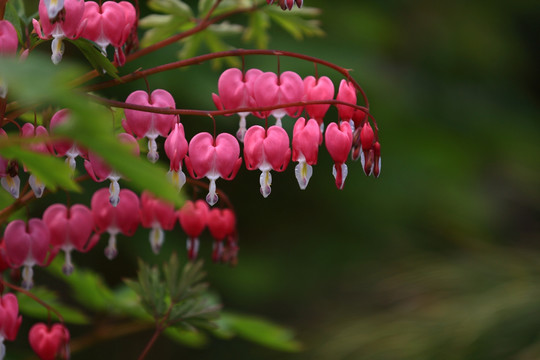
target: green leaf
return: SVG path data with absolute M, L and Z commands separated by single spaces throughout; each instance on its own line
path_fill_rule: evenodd
M 18 12 L 15 6 L 13 1 L 7 3 L 5 9 L 4 20 L 8 21 L 13 25 L 16 30 L 18 35 L 19 43 L 23 43 L 23 33 L 21 25 L 21 20 Z
M 119 80 L 118 71 L 114 65 L 109 61 L 107 57 L 103 55 L 99 49 L 90 41 L 84 38 L 80 38 L 76 40 L 67 40 L 77 47 L 89 62 L 95 70 L 97 70 L 99 74 L 103 74 L 105 72 L 112 77 Z
M 67 283 L 71 288 L 73 297 L 81 304 L 88 308 L 95 311 L 107 311 L 110 307 L 110 305 L 114 298 L 114 295 L 111 289 L 106 285 L 101 276 L 90 270 L 82 269 L 75 267 L 75 271 L 69 276 L 64 275 L 62 271 L 62 262 L 57 259 L 50 264 L 50 266 L 46 268 L 49 272 L 61 280 Z
M 30 292 L 59 312 L 67 323 L 76 324 L 87 324 L 91 322 L 88 317 L 80 311 L 72 307 L 62 304 L 59 300 L 57 294 L 43 287 L 36 287 Z M 50 312 L 43 306 L 31 298 L 22 293 L 18 293 L 17 295 L 20 312 L 27 316 L 28 316 L 38 319 L 45 320 L 49 319 L 49 315 L 54 321 L 57 318 L 54 312 Z
M 268 30 L 270 26 L 270 20 L 267 14 L 261 11 L 258 11 L 250 13 L 249 18 L 249 25 L 245 32 L 243 37 L 244 41 L 253 42 L 255 43 L 256 47 L 261 48 L 259 49 L 267 48 L 269 40 Z
M 204 17 L 210 10 L 214 4 L 216 0 L 199 0 L 198 7 L 199 13 L 199 17 Z
M 164 333 L 166 336 L 182 345 L 188 346 L 196 348 L 201 348 L 205 346 L 208 342 L 208 338 L 203 332 L 197 331 L 190 331 L 186 330 L 176 327 L 171 326 L 166 329 Z
M 184 45 L 182 49 L 179 53 L 179 59 L 185 59 L 190 58 L 196 56 L 199 49 L 204 38 L 204 35 L 200 32 L 199 32 L 183 40 Z
M 220 328 L 233 332 L 245 339 L 276 350 L 291 352 L 296 352 L 301 350 L 302 346 L 298 341 L 294 339 L 294 335 L 292 331 L 288 329 L 264 319 L 256 316 L 237 314 L 239 313 L 222 312 L 221 317 L 218 321 Z
M 310 8 L 303 8 L 302 10 L 286 11 L 288 12 L 282 11 L 277 7 L 264 7 L 263 11 L 275 22 L 286 31 L 292 35 L 297 40 L 302 40 L 304 36 L 323 36 L 324 32 L 320 27 L 320 22 L 317 20 L 303 18 L 302 15 L 313 16 L 318 15 L 318 9 Z
M 188 20 L 193 17 L 193 13 L 190 6 L 180 0 L 151 0 L 146 3 L 149 8 L 155 11 L 173 15 L 182 22 Z
M 10 159 L 16 159 L 24 164 L 36 179 L 44 183 L 47 188 L 54 191 L 59 186 L 67 190 L 74 191 L 80 191 L 80 187 L 73 181 L 71 169 L 60 159 L 50 155 L 46 155 L 27 150 L 17 146 L 9 146 L 7 147 L 0 147 L 0 154 L 4 157 Z

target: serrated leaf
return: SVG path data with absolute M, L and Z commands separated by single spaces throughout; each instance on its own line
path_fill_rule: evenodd
M 273 323 L 260 317 L 227 312 L 222 312 L 221 317 L 217 323 L 220 327 L 232 332 L 245 339 L 276 350 L 291 352 L 301 351 L 302 347 L 298 341 L 294 339 L 294 335 L 292 331 L 279 325 Z
M 119 76 L 117 74 L 118 71 L 114 65 L 109 61 L 107 57 L 103 55 L 99 49 L 90 41 L 84 38 L 80 38 L 76 40 L 72 40 L 66 39 L 77 47 L 89 62 L 94 69 L 98 71 L 99 74 L 103 74 L 105 72 L 112 77 L 119 80 Z
M 4 157 L 10 159 L 16 159 L 25 165 L 35 178 L 44 183 L 47 188 L 54 191 L 59 186 L 70 191 L 80 191 L 79 185 L 72 180 L 72 173 L 68 165 L 62 160 L 51 155 L 46 155 L 28 150 L 26 150 L 18 146 L 9 146 L 7 147 L 0 147 L 0 154 Z
M 80 311 L 72 307 L 62 304 L 55 293 L 43 287 L 36 287 L 30 292 L 59 312 L 67 323 L 83 325 L 90 322 L 87 316 Z M 20 313 L 41 320 L 46 320 L 50 318 L 54 320 L 58 320 L 54 312 L 49 312 L 46 308 L 21 292 L 17 294 Z
M 189 331 L 176 327 L 171 326 L 166 329 L 164 333 L 167 336 L 171 339 L 183 345 L 192 347 L 197 348 L 201 348 L 208 343 L 208 338 L 203 332 L 197 331 Z
M 187 20 L 193 17 L 193 13 L 191 7 L 182 1 L 180 0 L 151 0 L 146 3 L 150 9 L 167 14 L 171 14 L 183 21 Z

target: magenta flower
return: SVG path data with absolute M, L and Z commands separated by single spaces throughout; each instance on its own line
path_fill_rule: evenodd
M 318 78 L 311 76 L 309 76 L 304 79 L 304 88 L 305 96 L 304 100 L 309 101 L 333 100 L 334 96 L 334 86 L 331 80 L 325 76 Z M 321 134 L 324 130 L 324 117 L 330 106 L 330 104 L 318 104 L 316 105 L 306 105 L 306 110 L 310 118 L 315 119 L 320 126 Z
M 41 360 L 55 360 L 59 354 L 63 359 L 69 359 L 69 352 L 70 354 L 69 345 L 70 335 L 68 329 L 62 324 L 56 323 L 51 326 L 49 326 L 43 323 L 38 323 L 33 325 L 29 332 L 29 342 L 32 348 Z
M 236 218 L 233 211 L 229 209 L 215 209 L 210 210 L 207 216 L 207 225 L 210 232 L 214 239 L 212 258 L 214 262 L 218 262 L 222 258 L 224 246 L 223 242 L 227 237 L 232 236 L 236 233 Z
M 22 286 L 26 289 L 30 289 L 33 285 L 33 265 L 47 266 L 57 253 L 50 250 L 50 238 L 49 229 L 41 219 L 33 218 L 26 223 L 21 220 L 15 220 L 9 223 L 6 228 L 4 234 L 5 249 L 8 260 L 13 268 L 23 267 L 22 275 L 23 279 Z
M 108 179 L 111 181 L 109 188 L 110 196 L 109 200 L 113 206 L 117 206 L 120 200 L 120 186 L 118 182 L 121 178 L 120 174 L 113 170 L 98 156 L 91 152 L 88 152 L 88 160 L 85 160 L 84 165 L 88 173 L 95 182 L 102 182 Z M 129 134 L 125 133 L 121 133 L 117 136 L 120 142 L 131 147 L 134 156 L 139 156 L 139 147 L 135 138 Z
M 210 180 L 209 191 L 206 197 L 206 201 L 212 206 L 217 203 L 218 197 L 216 190 L 216 180 L 221 177 L 226 180 L 232 180 L 236 175 L 242 163 L 240 156 L 240 149 L 238 141 L 234 136 L 226 133 L 219 134 L 215 139 L 211 134 L 204 132 L 198 134 L 193 137 L 189 144 L 188 156 L 185 157 L 185 163 L 190 175 L 196 179 L 206 177 Z
M 67 140 L 57 140 L 59 141 L 54 141 L 52 145 L 58 156 L 67 156 L 66 161 L 74 172 L 76 168 L 76 157 L 79 156 L 86 158 L 88 155 L 86 150 L 80 147 L 75 143 L 71 141 Z M 62 124 L 70 121 L 70 113 L 69 109 L 63 109 L 56 112 L 52 117 L 50 121 L 50 127 L 51 135 L 55 135 L 55 129 Z
M 224 71 L 218 81 L 218 89 L 219 95 L 212 94 L 214 103 L 219 110 L 225 109 L 228 110 L 252 106 L 254 103 L 252 96 L 252 91 L 255 81 L 263 72 L 257 69 L 250 69 L 245 74 L 240 70 L 236 68 L 232 68 Z M 246 130 L 246 118 L 249 112 L 239 112 L 238 115 L 240 116 L 239 129 L 236 134 L 239 141 L 242 142 L 244 138 Z
M 74 249 L 80 252 L 87 252 L 95 246 L 100 238 L 97 234 L 91 237 L 92 232 L 94 229 L 94 223 L 92 213 L 88 207 L 80 204 L 75 204 L 69 208 L 62 204 L 53 204 L 46 209 L 43 215 L 43 220 L 50 232 L 50 242 L 52 246 L 65 252 L 65 263 L 63 267 L 64 274 L 69 275 L 73 272 L 74 268 L 72 262 L 71 253 Z
M 127 189 L 120 190 L 120 195 L 122 199 L 115 208 L 109 201 L 109 194 L 107 189 L 103 188 L 95 192 L 91 200 L 91 208 L 95 226 L 99 233 L 108 232 L 110 236 L 105 252 L 106 257 L 111 260 L 117 256 L 118 252 L 116 246 L 116 237 L 119 232 L 127 236 L 133 236 L 139 225 L 140 221 L 140 215 L 138 210 L 140 206 L 139 199 L 135 193 Z
M 301 8 L 303 4 L 303 0 L 278 0 L 278 2 L 280 6 L 283 10 L 290 10 L 292 9 L 294 4 L 297 3 L 295 4 L 299 7 L 297 8 Z M 267 0 L 268 5 L 269 4 L 273 4 L 275 0 Z
M 17 297 L 13 294 L 9 293 L 0 297 L 0 359 L 3 359 L 5 355 L 5 351 L 4 340 L 14 341 L 18 332 L 23 317 L 19 315 L 19 309 Z
M 166 154 L 170 161 L 170 168 L 168 172 L 168 176 L 172 183 L 176 185 L 179 191 L 182 188 L 186 181 L 185 175 L 182 171 L 182 163 L 188 151 L 188 143 L 185 137 L 184 128 L 181 123 L 176 123 L 173 129 L 167 137 L 164 146 Z
M 158 254 L 164 241 L 164 230 L 172 230 L 176 221 L 176 213 L 173 205 L 162 200 L 154 197 L 148 192 L 144 191 L 141 196 L 141 206 L 140 210 L 141 224 L 144 228 L 152 228 L 149 238 L 152 249 L 155 254 Z
M 253 98 L 257 107 L 263 107 L 272 106 L 289 103 L 301 102 L 304 97 L 304 85 L 300 76 L 292 71 L 287 71 L 282 73 L 279 77 L 274 73 L 270 72 L 265 72 L 256 78 L 253 85 Z M 281 127 L 281 119 L 287 114 L 292 117 L 298 117 L 303 109 L 302 106 L 291 107 L 269 111 L 265 111 L 255 114 L 263 119 L 271 115 L 276 118 L 276 125 Z
M 25 123 L 22 128 L 22 137 L 29 138 L 36 137 L 48 138 L 49 136 L 48 132 L 45 127 L 41 126 L 34 127 L 34 125 L 30 123 Z M 31 174 L 29 178 L 29 183 L 33 191 L 36 198 L 40 198 L 42 197 L 45 186 L 46 185 L 42 182 L 32 174 Z M 30 145 L 30 150 L 43 154 L 48 154 L 52 153 L 52 148 L 49 144 L 43 143 L 37 143 Z M 25 172 L 27 171 L 26 166 L 24 168 Z
M 295 124 L 293 131 L 292 150 L 292 161 L 299 161 L 295 168 L 295 175 L 301 189 L 304 190 L 307 186 L 313 172 L 312 165 L 317 164 L 318 148 L 322 141 L 322 136 L 319 125 L 315 119 L 311 119 L 307 121 L 302 117 L 300 117 Z
M 63 38 L 75 39 L 79 37 L 86 24 L 82 19 L 85 6 L 84 0 L 65 0 L 63 5 L 64 13 L 62 17 L 57 18 L 53 21 L 49 19 L 49 11 L 44 0 L 40 0 L 39 9 L 40 22 L 33 18 L 33 26 L 36 33 L 40 39 L 47 40 L 53 38 L 51 46 L 52 50 L 52 54 L 51 59 L 54 64 L 58 64 L 62 58 L 64 50 Z
M 182 228 L 188 236 L 187 243 L 188 257 L 191 261 L 196 258 L 199 250 L 199 237 L 202 233 L 207 225 L 207 221 L 209 209 L 208 204 L 202 200 L 198 200 L 194 202 L 188 200 L 178 212 L 179 221 Z
M 125 109 L 125 121 L 122 123 L 126 132 L 132 133 L 138 138 L 147 137 L 149 141 L 148 146 L 149 151 L 147 155 L 148 159 L 154 163 L 159 159 L 159 155 L 157 151 L 157 145 L 155 140 L 159 136 L 167 137 L 172 128 L 176 123 L 177 115 L 171 115 L 146 112 L 128 109 Z M 128 96 L 125 102 L 130 104 L 175 109 L 175 101 L 170 93 L 161 89 L 157 89 L 150 94 L 141 90 L 135 91 Z
M 335 100 L 337 100 L 353 104 L 357 103 L 356 89 L 352 83 L 346 80 L 342 80 L 339 87 L 338 93 Z M 352 128 L 354 125 L 353 117 L 356 109 L 350 106 L 344 105 L 336 105 L 340 119 L 343 121 L 348 121 Z
M 9 21 L 5 20 L 0 20 L 0 56 L 6 56 L 13 55 L 16 53 L 18 45 L 18 37 L 17 32 L 15 28 Z M 8 87 L 6 83 L 0 79 L 0 98 L 6 98 L 8 89 Z
M 260 178 L 261 194 L 266 198 L 271 192 L 272 177 L 269 170 L 281 172 L 285 170 L 291 157 L 291 152 L 289 144 L 289 138 L 286 131 L 282 128 L 278 126 L 271 126 L 266 130 L 262 127 L 257 125 L 249 128 L 245 137 L 244 156 L 247 170 L 253 170 L 258 169 L 262 172 Z
M 80 36 L 95 42 L 101 49 L 102 53 L 106 56 L 106 47 L 111 44 L 115 49 L 115 57 L 121 66 L 125 63 L 125 56 L 122 49 L 132 30 L 136 19 L 136 11 L 131 3 L 124 1 L 117 3 L 113 1 L 108 1 L 104 2 L 100 5 L 92 1 L 86 1 L 83 18 L 87 22 L 84 30 Z
M 20 179 L 18 176 L 18 170 L 19 170 L 17 161 L 5 159 L 0 156 L 0 183 L 4 189 L 10 193 L 12 197 L 16 199 L 19 197 L 20 185 Z M 4 130 L 0 128 L 0 139 L 7 138 L 7 134 Z
M 348 122 L 342 121 L 339 126 L 335 123 L 331 123 L 328 127 L 325 133 L 325 141 L 327 149 L 335 163 L 333 167 L 333 174 L 335 178 L 335 182 L 338 189 L 343 189 L 344 183 L 348 173 L 348 169 L 345 163 L 352 146 L 352 134 L 351 127 Z

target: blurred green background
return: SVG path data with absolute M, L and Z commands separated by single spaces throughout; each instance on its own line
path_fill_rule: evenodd
M 381 360 L 400 359 L 504 359 L 527 360 L 540 358 L 540 81 L 540 3 L 536 0 L 502 1 L 454 1 L 450 2 L 390 0 L 386 1 L 360 0 L 341 1 L 305 0 L 305 5 L 322 8 L 321 22 L 327 36 L 297 42 L 276 26 L 272 26 L 270 47 L 315 56 L 354 70 L 353 75 L 366 92 L 379 125 L 382 150 L 382 170 L 380 179 L 366 178 L 359 163 L 349 162 L 349 174 L 343 191 L 336 190 L 331 172 L 332 161 L 323 147 L 308 189 L 300 192 L 294 176 L 294 163 L 282 174 L 274 174 L 272 194 L 265 200 L 259 193 L 258 172 L 248 172 L 244 167 L 233 182 L 218 181 L 236 207 L 240 240 L 240 264 L 235 268 L 212 264 L 208 265 L 210 284 L 222 298 L 225 309 L 257 314 L 293 328 L 304 347 L 301 353 L 282 353 L 238 339 L 228 341 L 216 339 L 202 349 L 183 348 L 163 337 L 157 343 L 149 358 L 176 359 L 269 359 Z M 170 90 L 180 108 L 212 109 L 211 92 L 216 92 L 219 73 L 207 64 L 149 77 L 151 87 Z M 141 229 L 138 240 L 120 239 L 120 253 L 126 264 L 106 262 L 99 248 L 94 258 L 76 257 L 77 262 L 103 270 L 111 283 L 133 274 L 136 255 L 157 263 L 146 241 L 147 231 Z M 106 349 L 109 357 L 134 358 L 152 332 L 126 338 L 120 343 L 105 343 L 79 354 L 92 359 Z M 171 47 L 130 66 L 146 68 L 174 60 L 179 47 Z M 199 131 L 212 131 L 209 119 L 183 117 L 188 138 Z M 313 74 L 313 65 L 292 59 L 281 59 L 281 70 L 296 70 L 302 77 Z M 184 236 L 179 230 L 167 235 L 163 258 L 175 248 L 184 255 Z M 277 62 L 271 57 L 248 57 L 247 66 L 275 72 Z M 145 88 L 142 80 L 107 93 L 123 101 L 132 89 Z M 218 118 L 219 131 L 236 132 L 236 117 Z M 209 258 L 211 238 L 207 233 L 202 239 L 202 256 Z M 341 78 L 336 72 L 318 68 L 338 85 Z M 327 123 L 338 118 L 335 111 L 329 111 Z M 285 125 L 292 130 L 292 119 Z

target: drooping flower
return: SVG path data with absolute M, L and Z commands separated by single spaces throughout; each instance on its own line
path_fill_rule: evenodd
M 309 76 L 304 79 L 304 83 L 305 101 L 313 101 L 332 100 L 334 97 L 334 86 L 332 81 L 328 77 L 324 76 L 317 78 Z M 330 104 L 316 104 L 314 105 L 306 105 L 306 110 L 310 118 L 316 120 L 320 127 L 321 133 L 324 131 L 324 117 L 330 106 Z
M 59 12 L 64 8 L 64 0 L 44 0 L 44 3 L 47 10 L 47 14 L 49 19 L 51 22 L 57 17 Z
M 152 162 L 156 162 L 159 158 L 157 150 L 156 137 L 161 136 L 166 137 L 177 122 L 176 120 L 177 116 L 173 115 L 153 113 L 128 109 L 125 109 L 125 120 L 122 124 L 127 133 L 132 133 L 138 138 L 148 137 L 148 147 L 149 151 L 147 155 L 148 159 Z M 165 90 L 157 89 L 150 94 L 141 90 L 135 91 L 128 96 L 125 102 L 129 104 L 175 109 L 175 102 L 171 94 Z
M 353 83 L 346 80 L 341 80 L 340 84 L 336 99 L 337 100 L 349 103 L 356 105 L 357 101 L 356 89 L 353 84 Z M 356 109 L 353 107 L 345 105 L 336 105 L 340 119 L 343 121 L 347 121 L 351 127 L 351 130 L 354 125 L 353 117 Z
M 110 196 L 109 200 L 113 206 L 117 206 L 120 200 L 120 186 L 118 182 L 122 176 L 111 168 L 98 156 L 91 152 L 88 152 L 88 158 L 84 164 L 87 171 L 94 181 L 98 182 L 102 182 L 108 179 L 111 181 L 109 188 Z M 131 147 L 134 156 L 139 156 L 139 147 L 135 138 L 129 134 L 125 133 L 121 133 L 117 136 L 120 142 Z
M 279 6 L 284 10 L 290 10 L 292 9 L 294 4 L 295 4 L 299 7 L 297 8 L 301 8 L 303 4 L 303 0 L 278 0 Z M 269 4 L 273 4 L 275 0 L 267 0 L 268 5 Z
M 33 265 L 47 266 L 57 253 L 50 248 L 50 238 L 49 229 L 41 219 L 33 218 L 26 223 L 21 220 L 15 220 L 9 223 L 6 228 L 4 233 L 5 251 L 10 263 L 13 268 L 17 268 L 23 266 L 22 276 L 23 280 L 22 285 L 25 289 L 30 289 L 33 285 Z
M 111 44 L 115 49 L 115 57 L 120 66 L 125 63 L 125 56 L 122 50 L 122 46 L 124 45 L 130 34 L 134 25 L 136 17 L 136 11 L 131 3 L 124 1 L 117 3 L 113 1 L 108 1 L 104 2 L 100 5 L 92 1 L 87 1 L 85 4 L 83 19 L 87 21 L 86 27 L 80 36 L 95 42 L 101 49 L 102 53 L 106 56 L 106 47 Z
M 311 119 L 307 121 L 302 117 L 300 117 L 295 124 L 293 131 L 292 150 L 292 161 L 299 161 L 295 168 L 295 175 L 301 189 L 304 190 L 307 186 L 313 172 L 312 165 L 317 164 L 318 148 L 322 140 L 322 136 L 319 125 L 315 119 Z
M 220 209 L 214 208 L 209 211 L 207 218 L 207 225 L 210 232 L 214 239 L 212 258 L 213 262 L 219 262 L 222 258 L 224 246 L 223 242 L 227 237 L 236 235 L 236 218 L 233 211 L 229 209 Z
M 179 191 L 182 188 L 186 181 L 185 175 L 182 171 L 182 163 L 188 151 L 188 143 L 185 137 L 184 128 L 181 123 L 176 123 L 173 129 L 165 141 L 164 147 L 166 154 L 170 161 L 170 168 L 167 174 L 172 183 L 176 185 Z
M 325 133 L 325 142 L 327 149 L 335 164 L 333 166 L 333 174 L 335 178 L 335 182 L 338 189 L 343 189 L 344 183 L 348 173 L 348 169 L 345 163 L 352 146 L 352 133 L 351 128 L 348 122 L 342 121 L 339 126 L 335 123 L 331 123 L 328 127 Z
M 5 20 L 0 20 L 0 56 L 8 56 L 13 55 L 16 53 L 18 45 L 18 37 L 17 32 L 15 28 L 9 21 Z M 7 84 L 0 78 L 0 98 L 6 98 L 7 94 L 8 88 Z
M 216 190 L 216 180 L 221 177 L 226 180 L 232 180 L 236 175 L 242 163 L 240 156 L 240 149 L 238 141 L 235 137 L 227 133 L 220 134 L 215 138 L 207 132 L 203 132 L 196 135 L 190 140 L 188 154 L 185 158 L 185 164 L 191 176 L 196 179 L 206 178 L 210 179 L 209 192 L 206 198 L 207 202 L 212 206 L 217 203 L 218 197 Z
M 28 138 L 37 137 L 48 138 L 48 132 L 45 127 L 41 126 L 34 127 L 34 125 L 30 123 L 25 123 L 22 127 L 22 137 Z M 42 197 L 45 186 L 46 185 L 42 182 L 31 173 L 28 180 L 36 198 L 40 198 Z M 50 145 L 43 142 L 30 145 L 30 150 L 39 153 L 44 154 L 48 154 L 52 153 L 52 149 Z M 26 167 L 25 165 L 24 170 L 27 171 Z
M 353 124 L 352 128 L 353 130 L 353 142 L 351 154 L 351 158 L 356 161 L 360 158 L 361 150 L 362 150 L 361 137 L 360 135 L 364 124 L 367 120 L 367 113 L 361 110 L 356 109 L 353 115 Z
M 145 228 L 152 228 L 149 238 L 152 249 L 155 254 L 158 254 L 164 241 L 164 230 L 172 230 L 176 221 L 176 213 L 173 205 L 153 196 L 149 192 L 144 191 L 141 196 L 141 209 L 140 207 L 141 225 Z
M 119 232 L 127 236 L 133 236 L 139 225 L 140 221 L 140 214 L 138 210 L 140 205 L 138 196 L 130 190 L 126 189 L 120 190 L 120 196 L 122 199 L 115 208 L 109 201 L 109 194 L 107 189 L 103 188 L 95 192 L 91 200 L 91 207 L 94 223 L 99 233 L 108 232 L 110 236 L 108 241 L 108 245 L 105 250 L 106 257 L 111 260 L 117 256 L 118 252 L 116 246 L 116 237 Z
M 14 341 L 17 335 L 23 317 L 19 315 L 19 309 L 17 297 L 11 293 L 0 296 L 0 359 L 4 359 L 5 351 L 4 340 Z
M 223 72 L 218 81 L 218 91 L 219 95 L 212 94 L 214 103 L 219 110 L 228 110 L 248 107 L 254 104 L 252 93 L 254 82 L 263 72 L 257 69 L 250 69 L 245 74 L 240 70 L 236 68 L 230 68 Z M 244 138 L 246 130 L 246 118 L 249 112 L 239 112 L 238 115 L 240 116 L 239 129 L 236 134 L 238 140 L 242 142 Z
M 262 127 L 257 125 L 249 128 L 245 137 L 244 156 L 247 170 L 253 170 L 258 169 L 262 172 L 260 178 L 261 194 L 266 198 L 271 192 L 272 177 L 270 173 L 271 170 L 281 172 L 285 170 L 291 158 L 291 153 L 288 134 L 284 129 L 278 126 L 271 126 L 266 130 Z
M 188 258 L 192 260 L 196 258 L 199 250 L 199 237 L 207 226 L 207 221 L 209 209 L 208 204 L 202 200 L 198 200 L 194 202 L 187 200 L 178 213 L 179 221 L 182 228 L 188 236 L 187 243 Z
M 40 0 L 39 9 L 40 20 L 33 19 L 33 26 L 36 33 L 40 39 L 47 40 L 53 38 L 51 46 L 52 50 L 52 54 L 51 59 L 54 64 L 58 64 L 61 60 L 63 55 L 64 49 L 63 38 L 77 39 L 86 25 L 86 21 L 82 21 L 85 5 L 83 0 L 64 0 L 62 16 L 50 19 L 47 7 L 44 0 Z
M 95 234 L 91 237 L 92 232 L 94 229 L 94 223 L 92 213 L 88 207 L 80 204 L 75 204 L 69 208 L 62 204 L 57 203 L 50 206 L 46 209 L 43 215 L 43 220 L 49 229 L 50 233 L 50 241 L 52 246 L 65 251 L 65 263 L 63 267 L 64 274 L 68 275 L 72 273 L 74 269 L 71 258 L 71 253 L 74 249 L 80 252 L 87 252 L 95 246 L 99 239 L 99 235 Z
M 38 323 L 33 325 L 29 332 L 29 342 L 32 348 L 41 360 L 55 360 L 59 354 L 63 359 L 70 359 L 70 354 L 69 345 L 70 335 L 68 329 L 63 324 L 57 323 L 50 326 L 43 323 Z
M 66 140 L 59 140 L 53 142 L 53 147 L 56 152 L 58 156 L 67 156 L 66 161 L 69 165 L 72 170 L 74 171 L 76 167 L 76 162 L 75 160 L 78 155 L 84 158 L 88 157 L 87 156 L 87 151 L 82 148 L 72 141 Z M 70 113 L 69 109 L 62 109 L 55 113 L 52 117 L 50 121 L 50 127 L 51 135 L 55 135 L 55 129 L 60 125 L 70 121 Z
M 253 86 L 253 94 L 254 106 L 261 107 L 266 107 L 289 103 L 301 102 L 304 97 L 304 85 L 301 77 L 293 71 L 287 71 L 282 73 L 279 77 L 274 72 L 266 72 L 258 76 L 255 80 Z M 293 106 L 295 107 L 282 108 L 269 111 L 264 111 L 254 114 L 262 118 L 265 118 L 271 115 L 276 118 L 276 125 L 281 127 L 281 119 L 287 114 L 292 117 L 298 117 L 302 111 L 303 106 Z
M 19 168 L 17 160 L 11 160 L 5 159 L 0 156 L 0 183 L 4 189 L 10 193 L 12 197 L 16 199 L 19 197 L 20 185 L 20 179 L 18 175 Z M 7 135 L 3 129 L 0 129 L 0 139 L 6 139 Z

